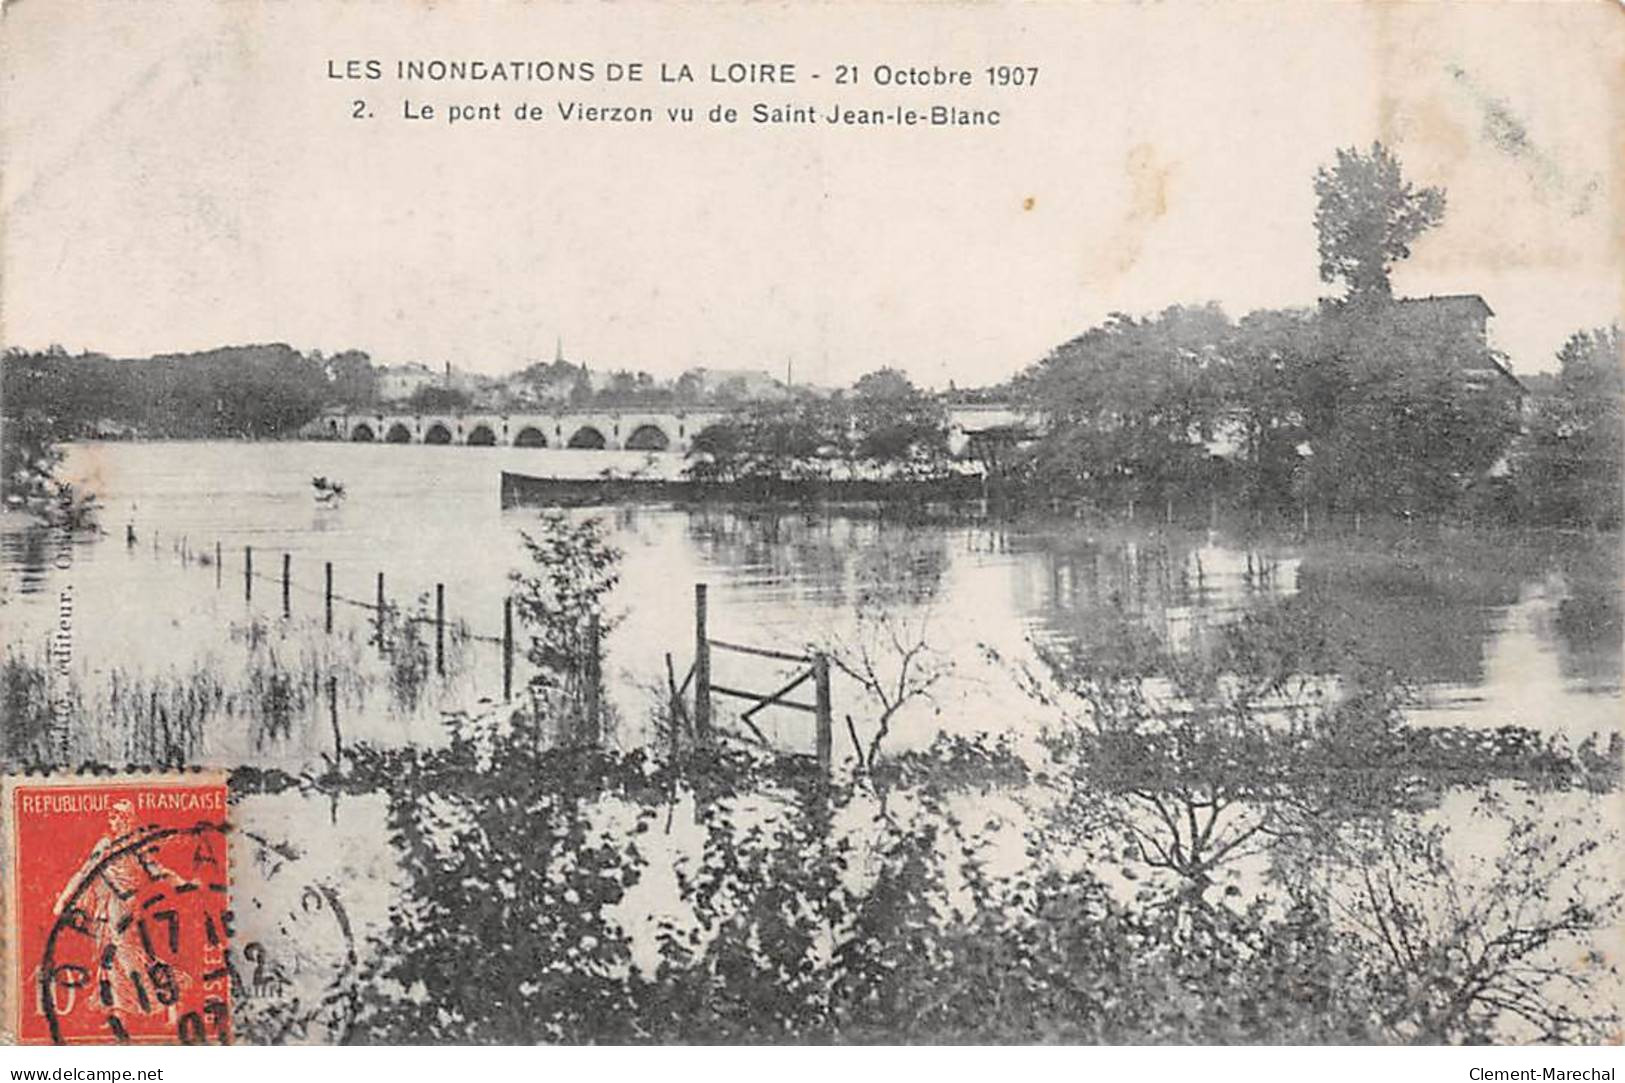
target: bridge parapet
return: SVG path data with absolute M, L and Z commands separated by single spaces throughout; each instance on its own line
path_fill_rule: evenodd
M 302 428 L 301 434 L 307 438 L 349 441 L 480 446 L 495 446 L 688 452 L 694 435 L 727 414 L 716 410 L 681 411 L 595 409 L 521 412 L 410 413 L 395 411 L 327 412 Z
M 305 425 L 300 434 L 308 438 L 357 442 L 621 450 L 687 453 L 697 432 L 735 413 L 724 409 L 673 410 L 605 408 L 504 413 L 487 411 L 418 413 L 385 410 L 327 412 Z M 991 430 L 1037 427 L 1039 419 L 1031 412 L 1009 404 L 962 404 L 947 407 L 950 449 L 958 455 L 973 437 Z

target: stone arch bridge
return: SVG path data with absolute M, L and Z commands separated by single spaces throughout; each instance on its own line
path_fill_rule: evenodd
M 319 416 L 300 431 L 308 438 L 362 442 L 471 446 L 503 446 L 591 450 L 630 450 L 687 453 L 697 432 L 731 415 L 729 410 L 627 409 L 589 409 L 510 413 L 472 411 L 463 413 L 331 412 Z M 1020 428 L 1031 423 L 1025 413 L 1007 404 L 971 404 L 949 406 L 950 448 L 957 455 L 977 436 L 994 431 Z

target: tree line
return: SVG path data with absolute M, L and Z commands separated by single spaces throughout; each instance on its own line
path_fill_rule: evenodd
M 1255 312 L 1233 323 L 1216 307 L 1173 307 L 1146 319 L 1117 315 L 1065 344 L 1017 380 L 1014 392 L 1047 421 L 1043 437 L 1010 467 L 1015 478 L 1052 497 L 1110 508 L 1206 505 L 1215 496 L 1259 510 L 1287 512 L 1306 505 L 1332 512 L 1382 512 L 1405 516 L 1466 508 L 1505 499 L 1497 468 L 1521 427 L 1521 393 L 1482 343 L 1463 335 L 1420 332 L 1394 308 Z M 1470 384 L 1469 372 L 1488 382 Z
M 7 419 L 31 418 L 58 440 L 110 435 L 143 438 L 274 438 L 291 436 L 326 408 L 372 409 L 382 405 L 384 368 L 365 352 L 351 349 L 330 355 L 275 343 L 224 347 L 192 353 L 121 359 L 98 353 L 71 354 L 58 345 L 37 351 L 14 348 L 6 350 L 0 394 Z M 421 413 L 514 407 L 512 382 L 544 399 L 579 406 L 633 406 L 734 405 L 751 401 L 755 390 L 741 373 L 709 381 L 702 370 L 690 370 L 666 384 L 645 372 L 615 371 L 597 388 L 586 365 L 560 360 L 526 366 L 512 380 L 471 374 L 453 386 L 444 381 L 421 385 L 403 400 L 404 408 Z M 790 393 L 775 385 L 783 399 Z
M 1617 325 L 1578 333 L 1564 344 L 1550 394 L 1527 396 L 1487 345 L 1473 337 L 1416 322 L 1399 305 L 1363 309 L 1331 304 L 1315 310 L 1260 310 L 1233 322 L 1219 308 L 1174 306 L 1145 319 L 1118 314 L 1060 347 L 1014 382 L 1012 394 L 1048 422 L 1034 445 L 998 464 L 1014 489 L 1100 509 L 1207 508 L 1211 500 L 1279 516 L 1310 508 L 1321 514 L 1462 518 L 1612 529 L 1620 524 L 1623 470 L 1621 342 Z
M 1343 150 L 1315 178 L 1321 278 L 1344 289 L 1312 308 L 1260 310 L 1233 321 L 1216 306 L 1172 306 L 1144 319 L 1119 313 L 1060 346 L 1011 382 L 1010 393 L 1045 420 L 1040 440 L 995 464 L 1013 490 L 1104 509 L 1202 507 L 1220 499 L 1258 512 L 1484 518 L 1584 527 L 1618 527 L 1621 514 L 1622 453 L 1620 336 L 1617 325 L 1574 334 L 1561 350 L 1554 394 L 1531 398 L 1482 333 L 1489 308 L 1474 296 L 1395 300 L 1389 274 L 1417 236 L 1443 219 L 1445 193 L 1405 182 L 1397 159 L 1379 143 L 1367 151 Z
M 805 393 L 790 401 L 752 404 L 696 433 L 690 449 L 690 476 L 702 482 L 732 484 L 813 482 L 877 472 L 891 480 L 923 480 L 942 476 L 950 467 L 947 412 L 942 400 L 915 387 L 903 372 L 887 367 L 865 375 L 850 388 L 824 397 Z
M 369 356 L 357 350 L 324 357 L 319 350 L 306 355 L 284 344 L 224 347 L 196 353 L 121 359 L 95 353 L 69 354 L 58 346 L 43 351 L 7 350 L 0 376 L 7 420 L 29 418 L 47 427 L 55 439 L 64 440 L 96 435 L 125 435 L 152 438 L 270 438 L 290 436 L 327 406 L 365 400 L 376 378 Z

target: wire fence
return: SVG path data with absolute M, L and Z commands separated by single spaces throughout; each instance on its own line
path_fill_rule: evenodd
M 256 556 L 264 557 L 264 550 L 257 553 L 253 545 L 243 545 L 239 570 L 231 572 L 234 579 L 240 578 L 245 601 L 253 602 L 256 583 L 270 583 L 280 591 L 283 617 L 291 617 L 293 594 L 322 599 L 324 631 L 333 633 L 335 606 L 343 606 L 371 614 L 379 629 L 380 645 L 385 624 L 392 616 L 398 622 L 435 628 L 435 660 L 437 672 L 444 673 L 446 632 L 449 627 L 463 640 L 500 646 L 502 652 L 504 701 L 512 699 L 514 666 L 513 598 L 503 598 L 502 633 L 486 634 L 474 631 L 466 619 L 449 620 L 447 616 L 445 583 L 435 582 L 433 614 L 413 613 L 392 604 L 387 597 L 385 572 L 376 572 L 374 597 L 370 599 L 356 598 L 334 588 L 334 561 L 321 561 L 321 586 L 311 586 L 297 580 L 293 574 L 293 553 L 280 551 L 280 570 L 268 572 L 256 567 Z M 216 587 L 225 588 L 227 552 L 221 540 L 201 550 L 193 548 L 188 534 L 170 538 L 170 549 L 186 567 L 194 563 L 215 568 Z M 134 523 L 126 523 L 126 548 L 134 548 L 138 543 Z M 152 531 L 153 552 L 161 552 L 159 531 Z M 277 553 L 271 551 L 275 568 Z
M 824 654 L 803 655 L 713 638 L 707 632 L 707 586 L 695 584 L 695 662 L 680 688 L 676 685 L 670 653 L 665 657 L 674 714 L 687 715 L 684 694 L 693 685 L 693 726 L 698 739 L 708 739 L 713 724 L 712 694 L 750 701 L 753 705 L 739 716 L 763 746 L 770 745 L 751 717 L 769 707 L 810 713 L 815 719 L 815 757 L 826 770 L 830 764 L 832 737 L 829 662 Z M 484 635 L 471 631 L 465 621 L 447 622 L 444 582 L 434 584 L 434 615 L 412 615 L 393 608 L 387 599 L 385 572 L 376 572 L 374 597 L 369 600 L 347 595 L 334 588 L 334 561 L 322 561 L 321 587 L 312 587 L 294 580 L 292 552 L 271 553 L 281 558 L 278 572 L 256 570 L 254 546 L 243 545 L 240 572 L 245 601 L 253 603 L 255 583 L 269 583 L 280 590 L 283 617 L 291 617 L 293 593 L 322 600 L 325 632 L 334 632 L 334 607 L 345 606 L 372 614 L 378 628 L 379 646 L 383 647 L 385 623 L 393 612 L 397 621 L 434 627 L 436 673 L 444 674 L 446 629 L 451 625 L 464 640 L 498 645 L 502 652 L 504 701 L 512 700 L 514 669 L 514 609 L 512 596 L 503 598 L 502 635 Z M 784 686 L 766 693 L 720 685 L 711 679 L 711 656 L 713 649 L 755 656 L 807 667 Z M 225 587 L 226 553 L 222 541 L 215 541 L 211 550 L 194 550 L 187 535 L 172 539 L 171 548 L 184 565 L 214 566 L 217 588 Z M 593 697 L 588 710 L 596 727 L 599 710 L 596 693 L 601 636 L 597 619 L 592 620 L 585 657 L 592 668 Z M 788 695 L 810 682 L 816 691 L 813 703 L 790 700 Z M 131 548 L 137 544 L 133 524 L 126 524 L 126 544 Z M 160 551 L 158 533 L 153 532 L 153 552 Z

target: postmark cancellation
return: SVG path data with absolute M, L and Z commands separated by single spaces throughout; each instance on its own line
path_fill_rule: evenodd
M 231 1040 L 232 966 L 228 948 L 233 929 L 226 821 L 226 783 L 223 775 L 195 772 L 97 777 L 21 777 L 2 780 L 3 833 L 5 978 L 0 1038 L 24 1044 L 225 1043 Z

